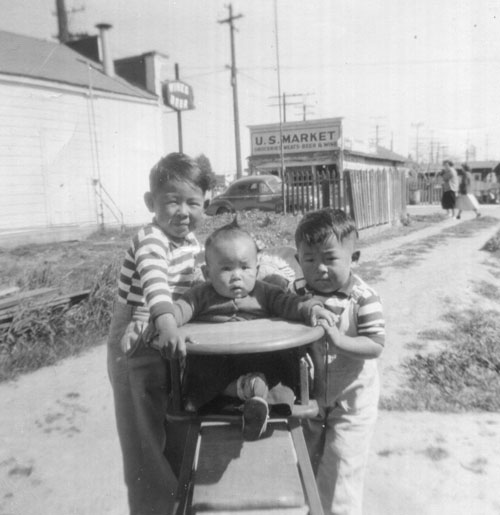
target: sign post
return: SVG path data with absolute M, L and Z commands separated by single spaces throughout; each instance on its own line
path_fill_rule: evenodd
M 182 123 L 181 110 L 177 109 L 177 116 L 178 138 L 178 144 L 179 152 L 183 154 L 183 149 L 182 128 Z M 175 79 L 179 81 L 179 68 L 178 63 L 175 63 Z
M 165 104 L 173 109 L 177 112 L 178 142 L 179 152 L 183 153 L 182 123 L 181 111 L 194 109 L 193 92 L 191 86 L 179 80 L 179 67 L 177 63 L 175 63 L 175 81 L 167 81 L 163 83 L 162 89 L 163 99 Z

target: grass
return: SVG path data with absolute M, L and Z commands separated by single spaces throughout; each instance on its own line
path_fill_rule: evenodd
M 359 272 L 368 282 L 379 279 L 384 270 L 390 262 L 391 269 L 407 269 L 422 261 L 426 255 L 440 245 L 444 244 L 452 238 L 469 237 L 473 235 L 480 229 L 494 225 L 499 222 L 496 218 L 486 216 L 476 219 L 468 220 L 452 227 L 447 228 L 437 234 L 432 235 L 414 242 L 403 245 L 394 250 L 390 251 L 384 261 L 360 263 Z
M 407 385 L 392 397 L 382 400 L 381 408 L 391 410 L 424 410 L 446 412 L 483 411 L 500 411 L 500 343 L 497 338 L 500 333 L 499 311 L 472 311 L 448 313 L 447 318 L 450 323 L 450 331 L 431 336 L 439 336 L 447 342 L 446 349 L 438 352 L 424 355 L 418 353 L 404 364 L 408 377 Z
M 500 313 L 496 310 L 487 310 L 472 309 L 468 310 L 448 312 L 443 321 L 448 323 L 449 330 L 428 328 L 418 334 L 420 340 L 442 341 L 446 344 L 444 349 L 430 354 L 417 354 L 403 364 L 408 377 L 407 384 L 392 397 L 382 399 L 381 408 L 389 410 L 426 410 L 443 412 L 488 411 L 500 411 Z M 491 284 L 480 282 L 474 286 L 476 294 L 492 300 L 500 298 L 498 288 L 493 288 Z M 483 249 L 489 251 L 496 259 L 500 260 L 500 230 L 496 235 L 487 242 Z
M 65 357 L 77 354 L 90 347 L 101 344 L 108 330 L 119 268 L 130 237 L 136 232 L 136 228 L 129 228 L 124 231 L 110 230 L 95 233 L 85 241 L 25 246 L 10 250 L 0 250 L 0 287 L 18 286 L 23 290 L 45 287 L 56 287 L 62 294 L 90 288 L 91 293 L 88 299 L 67 310 L 37 308 L 29 304 L 22 305 L 9 329 L 0 333 L 0 381 L 12 379 L 18 375 L 55 363 Z M 294 245 L 294 230 L 301 216 L 269 214 L 254 211 L 238 214 L 239 222 L 265 246 Z M 415 216 L 405 219 L 403 224 L 385 230 L 382 234 L 366 237 L 362 233 L 359 243 L 361 249 L 377 243 L 381 238 L 387 239 L 405 235 L 443 220 L 441 213 L 428 216 Z M 214 229 L 232 220 L 232 215 L 205 218 L 197 234 L 202 243 Z M 366 262 L 360 268 L 362 275 L 370 282 L 380 277 L 383 268 L 375 262 Z

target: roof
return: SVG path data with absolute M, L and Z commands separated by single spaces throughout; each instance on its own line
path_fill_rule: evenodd
M 493 169 L 497 167 L 500 163 L 499 161 L 468 161 L 467 163 L 471 170 L 478 169 Z
M 352 155 L 376 160 L 380 160 L 404 163 L 408 160 L 402 156 L 379 146 L 376 153 L 371 153 L 355 150 L 351 150 L 345 149 L 344 151 L 346 155 Z
M 158 98 L 153 94 L 136 87 L 119 77 L 111 77 L 104 73 L 101 65 L 90 60 L 64 45 L 57 43 L 0 30 L 0 74 L 22 77 L 27 77 L 50 82 L 89 88 L 89 79 L 93 89 L 113 93 L 153 100 Z
M 408 159 L 405 157 L 392 151 L 392 150 L 385 148 L 386 147 L 377 146 L 376 152 L 377 156 L 379 156 L 384 159 L 392 161 L 406 162 Z
M 281 180 L 276 175 L 268 174 L 255 174 L 251 175 L 245 176 L 235 180 L 234 182 L 242 183 L 251 182 L 255 182 L 256 179 L 263 181 L 270 180 L 270 179 L 275 180 Z
M 131 61 L 135 61 L 138 59 L 143 59 L 150 56 L 154 57 L 157 56 L 164 59 L 169 59 L 169 55 L 156 51 L 150 51 L 138 55 L 130 56 L 114 60 L 115 63 L 119 63 Z

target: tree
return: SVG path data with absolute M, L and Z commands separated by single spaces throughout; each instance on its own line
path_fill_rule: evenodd
M 209 178 L 209 189 L 213 189 L 216 183 L 216 178 L 214 173 L 209 158 L 203 154 L 199 154 L 195 159 L 201 171 L 205 173 Z

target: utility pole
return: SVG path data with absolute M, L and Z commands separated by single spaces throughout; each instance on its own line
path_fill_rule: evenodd
M 238 102 L 237 81 L 237 75 L 235 51 L 234 33 L 235 31 L 234 20 L 244 17 L 240 14 L 233 16 L 232 7 L 232 3 L 228 6 L 229 14 L 228 18 L 219 21 L 219 23 L 228 23 L 230 30 L 231 56 L 231 83 L 233 91 L 233 103 L 234 121 L 235 139 L 236 161 L 236 178 L 242 178 L 240 138 Z
M 381 137 L 380 133 L 382 128 L 379 122 L 379 120 L 381 120 L 385 118 L 384 116 L 372 116 L 374 117 L 370 117 L 375 120 L 375 139 L 373 140 L 375 145 L 375 150 L 376 152 L 379 146 L 380 146 L 381 138 Z
M 302 105 L 302 117 L 303 121 L 306 121 L 307 113 L 307 108 L 313 107 L 314 106 L 310 104 L 306 104 L 306 99 L 304 99 Z
M 415 160 L 418 165 L 419 159 L 419 132 L 420 128 L 423 124 L 423 122 L 420 122 L 416 123 L 412 123 L 411 126 L 415 128 L 416 128 L 416 132 L 415 155 Z
M 291 97 L 295 97 L 307 95 L 308 94 L 287 94 L 283 91 L 282 97 L 283 115 L 283 121 L 285 124 L 286 120 L 286 109 L 287 105 L 299 105 L 303 103 L 301 102 L 287 102 L 287 98 Z M 269 98 L 277 98 L 281 101 L 281 97 L 277 96 L 272 96 Z M 279 104 L 271 104 L 271 106 L 277 106 L 281 104 Z

